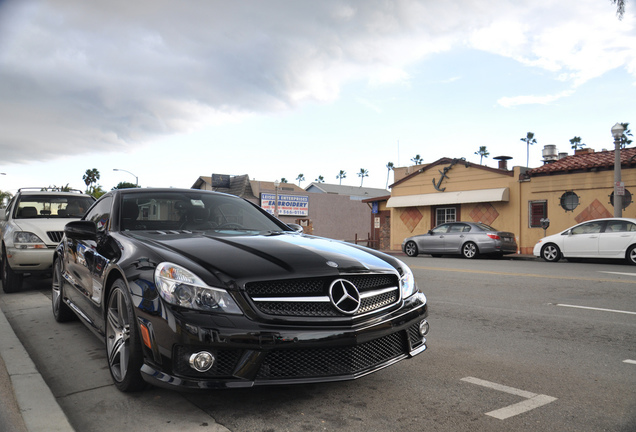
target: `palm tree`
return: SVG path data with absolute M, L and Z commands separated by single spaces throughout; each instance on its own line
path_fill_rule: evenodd
M 632 140 L 627 137 L 632 137 L 632 133 L 630 129 L 629 131 L 629 123 L 621 123 L 624 129 L 624 131 L 620 141 L 621 148 L 624 148 L 632 143 Z
M 288 180 L 287 179 L 283 177 L 282 179 L 281 177 L 281 183 L 288 183 Z
M 617 5 L 617 15 L 619 18 L 619 20 L 622 20 L 625 10 L 625 6 L 626 0 L 611 0 L 613 4 Z
M 368 170 L 364 169 L 365 168 L 360 168 L 360 170 L 357 174 L 361 179 L 361 184 L 360 186 L 361 188 L 363 183 L 364 177 L 368 177 Z
M 422 164 L 423 160 L 423 158 L 421 158 L 419 154 L 416 154 L 416 156 L 410 160 L 416 165 L 418 165 Z
M 321 175 L 319 175 L 317 179 L 314 180 L 319 183 L 324 183 L 324 181 L 325 181 L 323 176 Z
M 388 184 L 390 172 L 394 169 L 394 165 L 393 162 L 388 162 L 386 166 L 386 167 L 388 170 L 387 175 L 387 179 L 386 188 L 388 188 Z
M 83 177 L 83 179 L 88 189 L 91 185 L 95 183 L 100 179 L 100 175 L 99 171 L 95 168 L 91 169 L 87 169 Z
M 529 164 L 529 146 L 534 144 L 538 142 L 537 141 L 534 137 L 534 133 L 532 132 L 527 132 L 527 136 L 525 138 L 521 138 L 520 140 L 526 142 L 527 146 L 527 162 L 526 166 L 530 165 Z
M 487 150 L 486 146 L 480 146 L 478 151 L 473 154 L 480 155 L 480 166 L 482 163 L 482 161 L 484 157 L 488 157 L 490 153 Z
M 346 172 L 344 170 L 340 170 L 339 174 L 335 177 L 340 180 L 340 184 L 339 182 L 340 186 L 342 182 L 342 179 L 346 178 Z
M 583 143 L 581 143 L 581 138 L 577 136 L 576 136 L 569 140 L 571 145 L 571 148 L 575 150 L 581 149 L 587 145 Z
M 299 187 L 301 181 L 305 181 L 305 179 L 304 174 L 301 173 L 297 176 L 296 180 L 298 181 Z

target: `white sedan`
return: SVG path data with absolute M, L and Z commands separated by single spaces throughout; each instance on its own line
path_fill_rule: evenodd
M 560 233 L 542 238 L 534 247 L 533 252 L 534 256 L 540 257 L 549 262 L 555 262 L 562 258 L 594 258 L 625 259 L 628 263 L 636 265 L 636 219 L 626 218 L 608 218 L 593 220 L 581 223 L 565 230 Z

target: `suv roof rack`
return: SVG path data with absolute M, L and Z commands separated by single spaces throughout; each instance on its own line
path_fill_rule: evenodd
M 74 192 L 82 194 L 84 194 L 84 192 L 80 190 L 76 189 L 65 189 L 64 191 L 62 187 L 24 187 L 18 189 L 18 192 L 29 190 L 33 190 L 45 192 L 51 191 L 58 192 Z

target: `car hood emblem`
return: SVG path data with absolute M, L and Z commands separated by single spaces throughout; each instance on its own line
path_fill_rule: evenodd
M 332 303 L 337 310 L 345 314 L 352 315 L 358 311 L 361 301 L 360 293 L 354 284 L 347 280 L 343 279 L 337 279 L 330 284 L 329 291 L 329 295 Z

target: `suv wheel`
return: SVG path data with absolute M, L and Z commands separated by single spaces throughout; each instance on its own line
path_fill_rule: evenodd
M 13 293 L 18 291 L 22 288 L 23 275 L 15 272 L 11 268 L 6 257 L 6 250 L 3 246 L 3 250 L 2 269 L 1 271 L 3 290 L 6 293 Z

